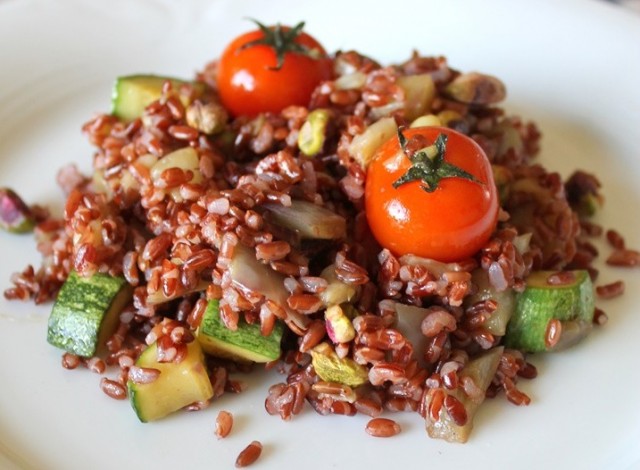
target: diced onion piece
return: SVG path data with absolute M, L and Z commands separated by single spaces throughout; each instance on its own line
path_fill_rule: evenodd
M 257 259 L 254 251 L 238 243 L 234 249 L 233 257 L 229 266 L 229 273 L 233 283 L 239 286 L 263 295 L 268 299 L 278 304 L 284 308 L 288 307 L 286 301 L 289 294 L 284 287 L 284 276 L 270 268 L 268 265 L 262 263 Z
M 442 126 L 442 122 L 440 120 L 437 115 L 431 114 L 427 114 L 429 115 L 424 115 L 419 117 L 412 122 L 410 126 L 411 128 L 420 127 L 438 126 Z
M 113 192 L 106 179 L 104 175 L 104 170 L 97 170 L 93 172 L 92 183 L 92 188 L 94 192 L 99 193 L 105 193 L 110 201 L 113 197 Z
M 467 396 L 460 387 L 454 390 L 444 392 L 451 395 L 461 402 L 466 411 L 467 417 L 466 423 L 462 425 L 456 424 L 443 405 L 435 422 L 427 411 L 425 419 L 427 433 L 430 437 L 443 439 L 449 442 L 466 442 L 473 427 L 473 419 L 479 407 L 485 399 L 484 393 L 474 400 Z M 503 347 L 497 347 L 468 362 L 458 374 L 461 378 L 466 376 L 472 379 L 475 384 L 482 392 L 486 392 L 494 377 L 504 349 Z M 434 393 L 427 393 L 425 400 L 425 408 L 429 409 Z
M 396 327 L 413 346 L 415 358 L 421 366 L 426 367 L 423 351 L 424 353 L 427 343 L 427 338 L 422 334 L 421 325 L 423 320 L 428 312 L 428 310 L 424 308 L 404 304 L 397 301 L 395 308 L 397 315 L 397 323 Z
M 436 89 L 432 77 L 428 74 L 418 74 L 399 77 L 396 83 L 405 91 L 405 118 L 409 120 L 415 119 L 428 111 L 436 95 Z
M 509 123 L 507 121 L 501 125 L 502 133 L 496 153 L 497 157 L 503 157 L 509 150 L 513 150 L 517 156 L 523 153 L 524 148 L 524 144 L 521 136 L 518 130 Z
M 335 265 L 331 264 L 322 271 L 321 276 L 323 278 L 328 282 L 327 288 L 318 295 L 326 307 L 340 304 L 351 301 L 355 296 L 357 292 L 357 288 L 354 286 L 346 284 L 338 279 L 335 273 Z
M 170 153 L 161 158 L 155 163 L 151 169 L 151 176 L 154 181 L 158 180 L 164 170 L 171 168 L 179 168 L 183 170 L 190 170 L 194 172 L 194 177 L 191 182 L 196 183 L 202 181 L 202 176 L 199 171 L 199 160 L 197 152 L 193 147 L 186 147 Z
M 170 153 L 159 159 L 150 169 L 152 181 L 156 187 L 162 187 L 159 183 L 162 173 L 169 168 L 178 168 L 184 171 L 190 170 L 194 174 L 189 183 L 196 184 L 203 182 L 203 177 L 199 169 L 199 157 L 197 151 L 191 147 L 186 147 Z M 180 202 L 183 200 L 178 186 L 167 191 L 175 202 Z
M 337 90 L 341 90 L 360 89 L 365 85 L 367 77 L 365 73 L 359 72 L 355 72 L 344 75 L 341 76 L 335 80 L 334 84 Z
M 516 249 L 521 255 L 529 251 L 530 244 L 532 233 L 529 232 L 516 236 L 513 241 L 513 244 Z
M 310 202 L 298 200 L 291 200 L 291 206 L 286 207 L 278 204 L 265 204 L 264 206 L 270 213 L 270 217 L 273 222 L 297 233 L 303 238 L 310 239 L 340 239 L 346 237 L 346 222 L 345 218 L 325 208 Z
M 391 117 L 385 117 L 375 122 L 366 128 L 364 132 L 354 137 L 349 147 L 349 152 L 360 164 L 365 169 L 372 159 L 379 147 L 389 139 L 395 135 L 397 131 L 397 126 L 395 120 Z
M 469 306 L 475 303 L 492 299 L 497 302 L 497 308 L 482 325 L 492 334 L 498 336 L 505 336 L 506 328 L 515 308 L 515 294 L 513 290 L 509 289 L 498 291 L 491 283 L 485 270 L 478 268 L 472 272 L 472 281 L 476 287 L 476 292 L 467 298 L 465 304 Z
M 459 272 L 466 271 L 465 267 L 458 263 L 445 263 L 428 258 L 421 257 L 411 254 L 400 256 L 399 260 L 402 265 L 418 265 L 423 266 L 429 270 L 433 274 L 438 277 L 442 277 L 443 274 L 447 272 Z

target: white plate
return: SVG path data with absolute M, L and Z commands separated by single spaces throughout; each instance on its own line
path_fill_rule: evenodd
M 237 33 L 253 26 L 242 18 L 250 16 L 266 22 L 307 20 L 307 29 L 323 41 L 329 50 L 355 48 L 386 63 L 405 59 L 414 47 L 427 54 L 445 54 L 455 68 L 489 72 L 502 78 L 510 89 L 506 108 L 538 121 L 543 132 L 543 161 L 566 175 L 575 166 L 595 171 L 603 183 L 608 205 L 599 219 L 605 226 L 620 228 L 631 247 L 640 247 L 640 188 L 640 87 L 640 17 L 590 0 L 519 2 L 504 0 L 465 1 L 401 0 L 377 8 L 378 2 L 277 0 L 267 2 L 230 0 L 179 2 L 164 0 L 90 2 L 76 1 L 4 0 L 0 7 L 0 185 L 16 187 L 27 201 L 50 204 L 59 211 L 63 200 L 53 178 L 58 167 L 72 161 L 88 170 L 92 153 L 79 128 L 95 112 L 108 109 L 111 83 L 117 75 L 142 71 L 190 77 Z M 224 397 L 206 411 L 192 414 L 182 413 L 153 424 L 139 424 L 128 404 L 111 400 L 99 391 L 99 377 L 85 370 L 67 371 L 60 367 L 60 353 L 45 342 L 47 308 L 0 300 L 0 467 L 41 469 L 174 468 L 230 468 L 240 450 L 255 438 L 266 445 L 257 469 L 291 468 L 296 462 L 307 468 L 464 468 L 629 468 L 640 463 L 640 366 L 639 274 L 633 270 L 602 269 L 600 283 L 625 278 L 628 292 L 624 297 L 600 303 L 611 320 L 572 351 L 536 359 L 540 378 L 522 384 L 533 400 L 529 407 L 516 408 L 501 398 L 484 405 L 469 444 L 455 445 L 428 439 L 417 414 L 398 414 L 403 433 L 391 439 L 373 439 L 364 433 L 366 417 L 319 417 L 310 409 L 286 424 L 262 410 L 266 387 L 280 377 L 256 377 L 246 394 Z M 1 234 L 0 286 L 7 287 L 10 273 L 38 260 L 32 238 Z M 228 409 L 236 415 L 236 427 L 229 438 L 218 442 L 212 433 L 217 409 Z

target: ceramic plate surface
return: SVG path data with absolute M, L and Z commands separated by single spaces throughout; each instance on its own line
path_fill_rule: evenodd
M 597 221 L 624 234 L 630 247 L 640 247 L 640 87 L 640 16 L 595 1 L 429 0 L 378 2 L 325 0 L 321 2 L 225 0 L 173 2 L 169 0 L 89 2 L 78 0 L 0 0 L 0 185 L 16 188 L 28 202 L 46 204 L 60 214 L 64 198 L 54 182 L 57 169 L 70 161 L 89 171 L 92 151 L 79 129 L 96 112 L 108 110 L 112 82 L 118 74 L 149 73 L 189 77 L 219 53 L 230 38 L 252 26 L 243 18 L 254 17 L 267 23 L 307 21 L 307 30 L 322 40 L 328 50 L 356 49 L 384 63 L 404 61 L 414 48 L 425 54 L 446 55 L 454 68 L 481 71 L 500 77 L 508 86 L 507 110 L 538 123 L 544 135 L 541 161 L 565 175 L 578 166 L 596 173 L 603 184 L 607 204 Z M 180 413 L 153 424 L 139 424 L 128 403 L 111 400 L 99 390 L 99 377 L 85 370 L 67 371 L 60 367 L 60 353 L 45 342 L 48 307 L 0 300 L 0 468 L 49 469 L 56 470 L 132 468 L 231 468 L 239 451 L 254 439 L 264 442 L 264 453 L 255 468 L 330 468 L 517 468 L 634 469 L 640 461 L 640 311 L 640 277 L 637 271 L 602 268 L 599 284 L 625 278 L 627 292 L 623 297 L 599 303 L 611 320 L 576 348 L 557 355 L 535 358 L 540 377 L 521 385 L 532 398 L 531 406 L 518 408 L 499 398 L 483 405 L 469 443 L 458 445 L 427 439 L 418 414 L 396 414 L 404 432 L 391 439 L 373 439 L 364 432 L 367 417 L 319 417 L 309 408 L 289 423 L 266 414 L 263 405 L 267 387 L 281 378 L 263 373 L 251 379 L 246 393 L 226 396 L 201 413 Z M 0 234 L 0 288 L 8 288 L 11 273 L 39 260 L 32 237 Z M 231 437 L 218 442 L 213 433 L 215 416 L 220 408 L 235 414 L 236 424 Z M 604 256 L 610 248 L 599 245 Z

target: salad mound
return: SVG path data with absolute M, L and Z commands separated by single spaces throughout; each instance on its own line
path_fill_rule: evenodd
M 589 219 L 602 204 L 598 180 L 581 170 L 566 179 L 536 162 L 541 137 L 538 128 L 501 108 L 507 89 L 498 78 L 478 72 L 463 72 L 451 67 L 445 57 L 414 54 L 404 62 L 386 67 L 356 51 L 327 52 L 317 40 L 303 31 L 304 22 L 292 27 L 258 25 L 256 29 L 238 37 L 193 79 L 140 74 L 117 78 L 110 113 L 96 115 L 82 129 L 95 148 L 92 175 L 83 175 L 72 165 L 61 169 L 57 179 L 66 197 L 63 219 L 52 218 L 41 208 L 30 208 L 11 190 L 0 192 L 3 227 L 16 231 L 34 230 L 42 265 L 14 275 L 6 298 L 53 302 L 47 340 L 63 351 L 62 366 L 69 369 L 85 366 L 101 374 L 101 390 L 115 399 L 128 399 L 141 422 L 157 420 L 180 410 L 212 407 L 223 393 L 242 390 L 236 375 L 259 367 L 276 368 L 284 377 L 267 391 L 265 411 L 287 420 L 309 408 L 320 414 L 369 415 L 368 434 L 381 437 L 396 435 L 401 428 L 385 414 L 410 410 L 420 415 L 429 436 L 455 442 L 467 442 L 475 414 L 485 398 L 503 395 L 515 405 L 528 405 L 531 399 L 516 387 L 519 380 L 537 376 L 529 354 L 559 351 L 576 343 L 607 318 L 595 305 L 593 261 L 598 253 L 587 239 L 599 230 Z M 624 247 L 611 232 L 618 254 L 611 264 L 625 264 Z M 602 296 L 619 294 L 619 286 L 604 286 Z

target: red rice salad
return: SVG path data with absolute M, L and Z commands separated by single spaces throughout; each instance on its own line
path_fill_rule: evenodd
M 467 441 L 475 412 L 485 398 L 503 394 L 514 405 L 528 405 L 531 399 L 518 388 L 518 380 L 537 376 L 528 354 L 558 350 L 574 344 L 607 318 L 593 300 L 622 294 L 623 282 L 593 288 L 597 251 L 589 240 L 604 231 L 588 219 L 602 202 L 596 177 L 578 170 L 566 180 L 535 162 L 540 142 L 539 128 L 501 109 L 506 89 L 499 79 L 485 74 L 455 70 L 444 57 L 413 54 L 404 62 L 386 67 L 355 51 L 327 52 L 299 26 L 262 27 L 235 39 L 219 59 L 207 65 L 192 81 L 146 75 L 120 77 L 115 85 L 112 112 L 95 116 L 82 129 L 95 149 L 92 175 L 82 175 L 73 164 L 60 170 L 57 180 L 66 196 L 63 219 L 51 218 L 43 208 L 26 206 L 12 190 L 2 190 L 2 224 L 15 232 L 33 228 L 43 264 L 14 274 L 5 298 L 53 303 L 48 341 L 64 350 L 61 363 L 67 370 L 83 366 L 101 374 L 101 390 L 112 398 L 129 399 L 141 421 L 153 421 L 180 409 L 204 409 L 226 392 L 241 392 L 243 383 L 229 376 L 264 366 L 283 374 L 264 399 L 266 412 L 286 420 L 310 408 L 319 414 L 369 415 L 366 433 L 387 438 L 401 431 L 389 412 L 412 411 L 422 415 L 429 436 L 456 442 Z M 637 265 L 640 253 L 626 248 L 620 235 L 611 230 L 605 234 L 614 251 L 607 262 L 620 266 Z M 229 417 L 220 424 L 219 438 L 229 433 Z M 165 403 L 156 396 L 172 389 Z

